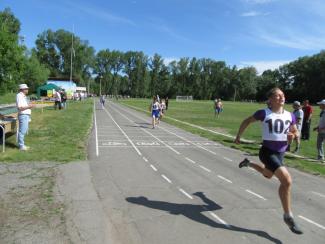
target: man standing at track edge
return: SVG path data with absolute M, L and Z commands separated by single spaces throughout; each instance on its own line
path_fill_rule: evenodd
M 262 131 L 263 142 L 259 152 L 259 157 L 262 163 L 263 164 L 253 163 L 246 158 L 239 164 L 239 168 L 246 167 L 251 167 L 269 179 L 274 175 L 280 180 L 279 195 L 284 212 L 283 218 L 285 223 L 287 224 L 291 231 L 297 234 L 301 234 L 303 233 L 294 220 L 291 208 L 291 189 L 292 181 L 291 176 L 286 168 L 283 164 L 284 155 L 289 142 L 291 142 L 294 138 L 299 136 L 299 133 L 296 127 L 296 120 L 294 115 L 288 111 L 284 110 L 285 96 L 281 89 L 277 88 L 273 88 L 267 94 L 269 107 L 267 108 L 256 111 L 253 115 L 245 119 L 241 124 L 235 140 L 235 143 L 239 144 L 241 135 L 251 123 L 258 121 L 262 121 Z

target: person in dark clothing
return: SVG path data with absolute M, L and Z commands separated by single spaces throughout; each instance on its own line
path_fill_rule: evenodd
M 169 101 L 167 96 L 165 100 L 166 110 L 168 110 L 168 103 Z
M 313 111 L 312 107 L 309 104 L 309 100 L 305 100 L 303 103 L 303 105 L 302 109 L 304 113 L 303 124 L 302 123 L 301 138 L 303 140 L 309 140 L 310 136 L 310 131 L 311 119 Z

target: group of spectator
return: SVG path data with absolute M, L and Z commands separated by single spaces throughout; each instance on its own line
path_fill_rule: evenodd
M 313 107 L 309 104 L 309 100 L 304 100 L 302 106 L 298 100 L 293 103 L 293 110 L 294 108 L 293 114 L 295 115 L 297 128 L 300 132 L 300 137 L 295 138 L 296 143 L 296 147 L 293 152 L 295 153 L 299 152 L 300 146 L 300 140 L 310 140 L 311 121 L 313 112 Z M 317 148 L 318 154 L 317 159 L 324 161 L 324 155 L 323 144 L 325 140 L 325 99 L 317 103 L 320 107 L 321 111 L 320 115 L 320 119 L 317 126 L 313 128 L 313 131 L 317 131 Z
M 60 109 L 65 109 L 66 107 L 67 95 L 64 89 L 57 91 L 55 91 L 54 97 L 55 101 L 55 105 L 54 106 L 55 110 L 57 109 L 62 110 Z

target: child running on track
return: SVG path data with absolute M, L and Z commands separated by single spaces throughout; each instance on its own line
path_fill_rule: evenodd
M 258 121 L 262 121 L 263 139 L 262 147 L 259 152 L 259 158 L 263 164 L 253 163 L 246 158 L 239 164 L 239 168 L 246 167 L 251 167 L 269 179 L 274 175 L 280 180 L 279 195 L 284 212 L 283 218 L 285 223 L 287 224 L 291 231 L 297 234 L 301 234 L 303 233 L 294 220 L 291 208 L 291 189 L 292 181 L 291 176 L 283 164 L 283 159 L 288 143 L 292 141 L 295 137 L 299 136 L 296 126 L 296 120 L 294 115 L 284 109 L 285 97 L 283 92 L 279 88 L 270 89 L 268 96 L 268 106 L 270 107 L 256 111 L 253 115 L 244 120 L 241 124 L 235 140 L 235 143 L 239 144 L 241 136 L 247 127 L 252 123 Z
M 153 130 L 156 126 L 156 122 L 157 124 L 158 122 L 159 115 L 160 105 L 158 101 L 156 95 L 155 97 L 154 95 L 153 100 L 151 104 L 151 110 L 152 122 Z

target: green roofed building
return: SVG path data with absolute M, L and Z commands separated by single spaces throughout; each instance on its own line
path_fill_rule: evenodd
M 45 96 L 52 97 L 53 91 L 53 90 L 58 91 L 61 89 L 60 87 L 54 84 L 45 84 L 42 86 L 37 88 L 37 95 L 38 97 Z

